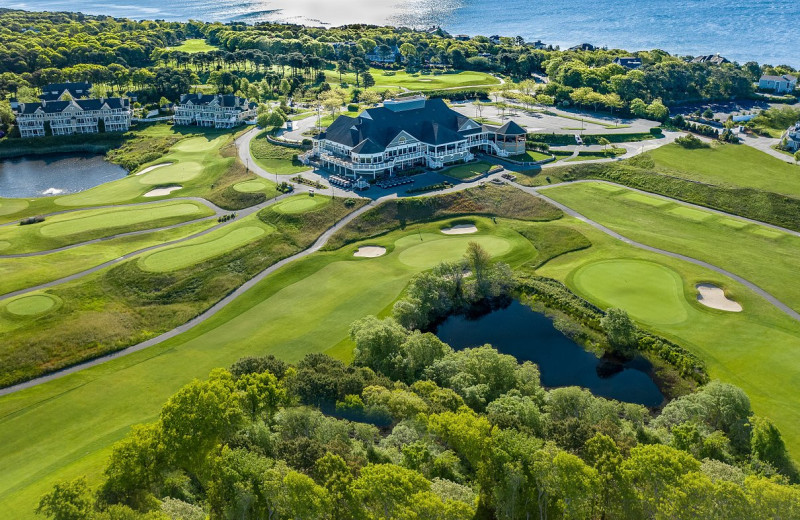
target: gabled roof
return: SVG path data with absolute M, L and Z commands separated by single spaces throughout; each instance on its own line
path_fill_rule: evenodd
M 470 135 L 482 132 L 485 128 L 463 115 L 449 108 L 442 99 L 413 98 L 399 101 L 387 101 L 384 106 L 365 110 L 359 117 L 339 116 L 318 138 L 335 142 L 350 148 L 355 152 L 364 154 L 379 153 L 392 143 L 401 132 L 405 132 L 416 140 L 433 145 L 438 145 L 463 141 Z M 514 122 L 510 121 L 499 129 L 491 127 L 491 131 L 510 135 L 522 135 L 527 132 Z
M 105 107 L 112 110 L 117 109 L 127 109 L 130 104 L 130 100 L 126 98 L 96 98 L 92 99 L 78 99 L 63 101 L 45 101 L 41 103 L 20 103 L 19 114 L 33 114 L 40 109 L 43 113 L 50 114 L 54 114 L 64 112 L 68 107 L 72 106 L 80 110 L 87 111 L 96 111 L 101 110 Z
M 358 154 L 377 154 L 383 152 L 384 148 L 375 143 L 372 139 L 367 138 L 360 143 L 354 147 L 352 151 Z
M 205 94 L 182 94 L 180 100 L 181 105 L 191 102 L 192 105 L 199 106 L 215 103 L 219 106 L 224 107 L 243 107 L 248 106 L 247 99 L 235 96 L 236 95 L 223 95 L 217 94 L 213 95 Z
M 496 133 L 502 135 L 524 135 L 528 132 L 520 126 L 514 121 L 509 121 L 503 125 L 495 130 Z
M 70 96 L 74 98 L 84 97 L 88 96 L 93 84 L 82 82 L 76 82 L 74 83 L 63 83 L 49 84 L 42 87 L 42 94 L 39 98 L 46 101 L 56 101 L 63 95 L 65 91 L 69 92 Z

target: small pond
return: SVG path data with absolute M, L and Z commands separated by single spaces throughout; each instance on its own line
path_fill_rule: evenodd
M 658 387 L 648 375 L 651 367 L 648 361 L 640 357 L 625 363 L 599 359 L 556 329 L 549 318 L 514 300 L 509 306 L 478 317 L 450 316 L 436 328 L 436 335 L 455 349 L 474 347 L 489 343 L 502 353 L 515 356 L 520 362 L 531 361 L 539 366 L 542 384 L 546 387 L 580 386 L 589 390 L 597 396 L 654 407 L 662 404 L 664 398 Z
M 52 154 L 37 156 L 30 156 L 0 160 L 0 197 L 9 198 L 30 198 L 66 194 L 82 191 L 104 183 L 123 178 L 128 172 L 120 166 L 106 161 L 103 155 L 74 153 L 67 154 Z

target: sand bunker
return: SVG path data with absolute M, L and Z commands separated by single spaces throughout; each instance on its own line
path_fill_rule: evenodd
M 459 224 L 453 226 L 449 228 L 442 229 L 441 232 L 445 234 L 452 235 L 456 235 L 476 233 L 478 231 L 477 227 L 473 224 Z
M 172 192 L 178 190 L 182 188 L 179 184 L 174 186 L 170 186 L 161 188 L 157 188 L 150 191 L 144 194 L 144 197 L 156 197 L 168 195 Z
M 712 284 L 698 284 L 696 287 L 698 291 L 697 299 L 699 303 L 711 308 L 732 312 L 742 312 L 742 306 L 738 302 L 728 299 L 725 295 L 723 289 Z
M 162 163 L 150 166 L 140 171 L 135 174 L 136 176 L 145 174 L 158 168 L 166 166 L 173 164 L 172 162 L 165 162 L 167 163 Z
M 385 254 L 387 250 L 383 247 L 377 246 L 363 246 L 354 252 L 354 257 L 361 257 L 372 258 L 379 257 Z

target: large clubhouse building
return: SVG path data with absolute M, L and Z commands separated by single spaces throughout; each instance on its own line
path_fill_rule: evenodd
M 313 149 L 305 157 L 306 162 L 314 162 L 331 171 L 351 177 L 362 176 L 376 177 L 391 175 L 402 170 L 418 166 L 437 169 L 449 164 L 473 160 L 475 152 L 483 152 L 503 157 L 525 153 L 525 130 L 512 121 L 499 127 L 483 125 L 449 108 L 442 99 L 413 98 L 385 102 L 382 107 L 367 109 L 355 118 L 340 115 L 327 129 L 313 140 Z
M 232 128 L 256 117 L 257 103 L 249 102 L 247 99 L 232 95 L 183 94 L 179 104 L 175 106 L 174 125 L 195 125 L 203 127 L 224 128 Z

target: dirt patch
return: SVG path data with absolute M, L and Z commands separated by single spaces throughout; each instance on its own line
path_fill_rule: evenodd
M 698 292 L 697 298 L 698 302 L 710 308 L 731 312 L 741 312 L 742 308 L 741 304 L 726 297 L 723 289 L 713 284 L 703 283 L 705 284 L 697 284 L 696 288 Z
M 386 248 L 378 246 L 363 246 L 354 252 L 354 256 L 356 257 L 373 258 L 383 256 L 386 252 Z

